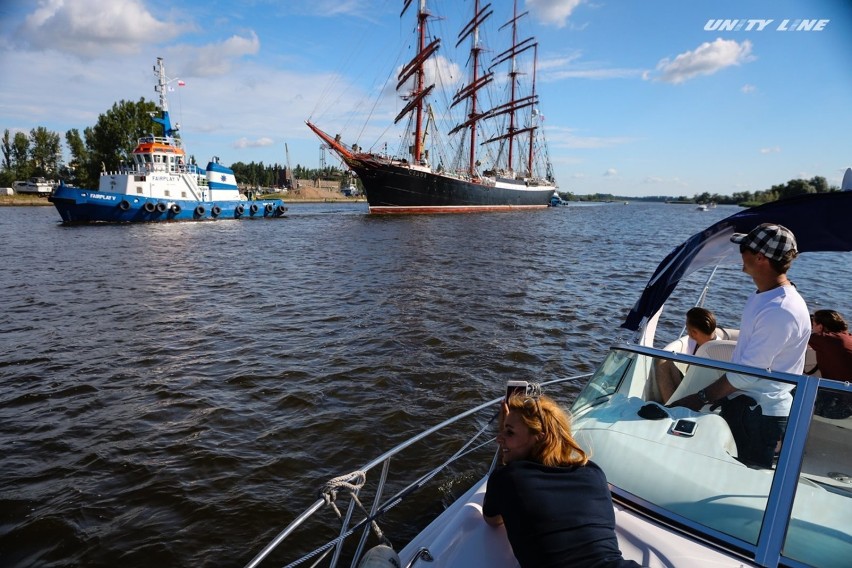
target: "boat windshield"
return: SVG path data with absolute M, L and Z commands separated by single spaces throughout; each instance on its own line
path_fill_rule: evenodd
M 764 372 L 748 367 L 643 347 L 621 346 L 614 348 L 572 406 L 576 437 L 606 474 L 616 500 L 658 518 L 689 535 L 700 537 L 766 567 L 792 561 L 815 567 L 847 566 L 852 552 L 852 389 L 848 383 L 813 377 Z M 655 367 L 663 359 L 675 360 L 688 366 L 682 383 L 683 393 L 696 392 L 725 373 L 737 372 L 756 381 L 793 386 L 793 403 L 785 436 L 780 442 L 777 460 L 770 469 L 749 466 L 738 460 L 737 446 L 728 423 L 720 414 L 720 409 L 707 406 L 699 412 L 663 406 L 652 395 Z

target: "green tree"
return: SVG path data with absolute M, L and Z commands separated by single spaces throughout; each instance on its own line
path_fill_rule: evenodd
M 59 134 L 49 131 L 44 127 L 40 126 L 30 131 L 30 139 L 31 145 L 30 152 L 31 168 L 33 175 L 51 178 L 55 177 L 59 171 L 61 163 L 61 144 Z
M 70 152 L 71 160 L 64 169 L 62 177 L 66 179 L 73 185 L 79 185 L 85 187 L 93 187 L 93 184 L 89 183 L 83 184 L 81 179 L 84 174 L 84 164 L 86 164 L 88 155 L 87 149 L 78 129 L 74 128 L 65 133 L 66 143 Z
M 29 160 L 30 144 L 29 136 L 22 132 L 17 132 L 13 138 L 12 153 L 12 169 L 15 175 L 15 180 L 22 180 L 31 177 L 31 172 Z
M 15 179 L 12 162 L 13 150 L 12 138 L 9 129 L 5 129 L 0 146 L 2 149 L 2 164 L 0 164 L 0 186 L 5 187 L 13 186 L 12 185 Z
M 156 104 L 142 98 L 137 102 L 128 102 L 123 100 L 114 104 L 110 110 L 100 116 L 95 126 L 84 130 L 86 151 L 83 170 L 79 177 L 87 186 L 95 187 L 101 171 L 112 171 L 118 169 L 122 161 L 129 161 L 139 138 L 152 134 L 156 124 L 151 120 L 152 113 L 158 112 Z M 163 136 L 162 132 L 156 131 L 156 136 Z
M 830 192 L 831 190 L 825 177 L 820 176 L 816 176 L 809 180 L 810 185 L 815 188 L 816 193 L 823 193 Z

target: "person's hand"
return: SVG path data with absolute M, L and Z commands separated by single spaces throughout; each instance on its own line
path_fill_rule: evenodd
M 700 411 L 704 404 L 700 398 L 697 394 L 691 394 L 684 397 L 667 405 L 669 407 L 685 407 L 691 410 L 696 411 Z

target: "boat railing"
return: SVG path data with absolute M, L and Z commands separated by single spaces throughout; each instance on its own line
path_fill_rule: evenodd
M 181 147 L 181 140 L 178 138 L 170 136 L 164 136 L 145 135 L 147 136 L 140 137 L 137 142 L 139 144 L 155 143 L 173 146 L 177 147 Z
M 352 555 L 351 567 L 355 567 L 362 554 L 371 529 L 376 530 L 376 521 L 424 486 L 452 464 L 490 445 L 494 440 L 494 423 L 502 397 L 488 401 L 448 419 L 412 437 L 369 462 L 355 472 L 331 479 L 321 491 L 321 496 L 276 536 L 245 567 L 256 568 L 283 542 L 291 536 L 320 510 L 330 505 L 339 511 L 334 501 L 342 489 L 350 492 L 350 500 L 346 512 L 341 515 L 341 524 L 338 536 L 288 564 L 288 568 L 293 567 L 313 559 L 312 567 L 317 565 L 329 554 L 333 554 L 328 566 L 332 568 L 337 566 L 341 559 L 344 541 L 360 531 L 361 535 L 357 547 Z M 447 458 L 389 497 L 383 497 L 389 477 L 392 458 L 398 458 L 403 451 L 470 417 L 474 422 L 472 436 Z M 380 466 L 381 470 L 369 511 L 360 503 L 361 493 L 368 473 Z M 543 387 L 555 384 L 586 379 L 592 374 L 588 373 L 542 383 Z M 360 507 L 363 517 L 356 521 L 352 520 Z M 493 468 L 496 458 L 496 453 L 489 466 Z M 487 472 L 483 463 L 483 475 Z M 491 409 L 490 417 L 485 418 Z
M 203 178 L 206 183 L 206 170 L 195 164 L 169 166 L 168 164 L 162 163 L 152 163 L 138 164 L 132 163 L 122 165 L 116 170 L 105 170 L 100 173 L 101 176 L 132 175 L 134 174 L 143 175 L 148 175 L 158 173 L 183 174 L 193 174 Z

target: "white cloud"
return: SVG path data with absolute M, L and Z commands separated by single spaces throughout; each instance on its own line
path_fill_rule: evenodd
M 255 140 L 250 140 L 244 137 L 242 137 L 234 142 L 233 145 L 234 148 L 258 148 L 271 146 L 275 144 L 275 142 L 272 138 L 266 137 L 262 137 Z
M 426 61 L 423 66 L 425 74 L 424 80 L 426 85 L 436 83 L 436 89 L 442 85 L 446 88 L 453 88 L 454 85 L 459 85 L 465 76 L 463 68 L 458 64 L 440 55 L 435 55 Z M 393 81 L 388 81 L 385 91 L 385 95 L 396 96 L 396 84 L 395 80 L 403 66 L 399 66 L 396 71 Z M 414 83 L 414 74 L 400 88 L 398 92 L 401 94 L 413 89 Z
M 777 146 L 773 147 L 765 148 L 760 148 L 760 153 L 763 154 L 779 153 L 781 152 L 781 148 Z
M 545 24 L 551 24 L 561 28 L 565 26 L 568 18 L 579 5 L 583 4 L 585 0 L 527 0 L 526 5 L 537 20 Z
M 613 168 L 610 168 L 606 170 L 606 172 L 602 175 L 605 177 L 617 177 L 618 173 L 617 169 Z
M 589 68 L 585 69 L 577 69 L 548 72 L 542 76 L 542 80 L 547 81 L 552 81 L 571 78 L 592 79 L 615 79 L 635 77 L 640 76 L 644 77 L 645 71 L 638 69 L 614 68 Z
M 642 183 L 652 185 L 665 184 L 671 187 L 687 187 L 689 186 L 680 179 L 681 178 L 675 177 L 669 179 L 659 176 L 648 176 L 643 179 Z
M 260 49 L 260 41 L 255 31 L 248 31 L 246 36 L 234 35 L 224 41 L 200 46 L 184 45 L 172 50 L 177 56 L 176 58 L 184 69 L 183 76 L 206 77 L 225 75 L 231 71 L 233 60 L 249 55 L 256 55 Z
M 144 47 L 150 46 L 151 37 L 163 41 L 175 37 L 184 30 L 184 26 L 171 22 L 160 21 L 153 16 L 139 0 L 45 0 L 28 16 L 17 30 L 15 36 L 16 43 L 38 50 L 53 50 L 72 54 L 84 58 L 94 58 L 107 52 L 123 54 L 138 53 Z
M 580 136 L 574 133 L 574 129 L 562 128 L 548 125 L 547 130 L 548 143 L 554 148 L 567 149 L 589 149 L 610 148 L 632 143 L 636 141 L 634 138 L 622 137 Z
M 745 94 L 749 94 L 753 93 L 757 91 L 757 87 L 748 83 L 741 88 L 741 92 Z
M 747 39 L 741 43 L 731 40 L 725 40 L 718 38 L 713 42 L 705 42 L 693 51 L 688 51 L 678 55 L 672 60 L 665 58 L 659 62 L 656 69 L 661 74 L 657 80 L 674 84 L 678 84 L 701 75 L 710 75 L 727 67 L 748 62 L 755 58 L 751 55 L 752 45 Z

